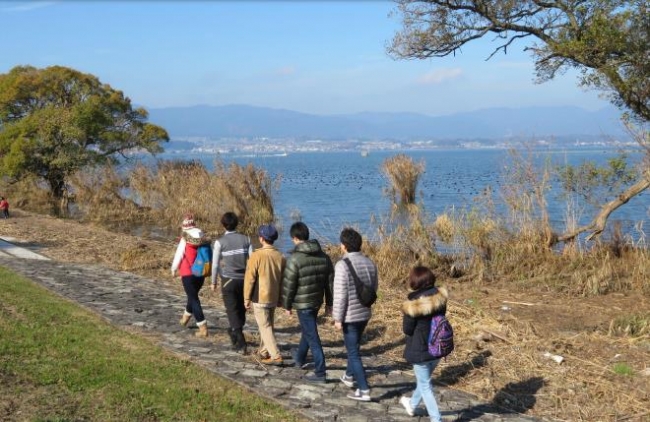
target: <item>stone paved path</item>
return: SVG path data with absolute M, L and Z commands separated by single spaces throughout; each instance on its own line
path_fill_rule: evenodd
M 376 356 L 363 356 L 372 390 L 373 401 L 369 403 L 356 402 L 345 397 L 351 390 L 337 380 L 344 371 L 345 350 L 341 344 L 325 344 L 324 349 L 328 366 L 328 383 L 317 385 L 306 383 L 300 378 L 308 372 L 288 365 L 293 362 L 285 358 L 285 367 L 263 366 L 251 356 L 241 356 L 229 350 L 225 332 L 227 321 L 224 311 L 208 305 L 203 308 L 213 336 L 207 339 L 199 339 L 194 336 L 195 328 L 183 328 L 177 323 L 186 297 L 165 284 L 129 273 L 110 270 L 99 266 L 63 263 L 47 260 L 25 258 L 28 254 L 17 260 L 15 250 L 5 246 L 0 253 L 0 264 L 28 278 L 98 314 L 115 326 L 144 334 L 164 348 L 186 357 L 210 371 L 224 377 L 301 414 L 309 420 L 353 422 L 380 421 L 428 421 L 424 407 L 415 417 L 409 417 L 399 403 L 400 396 L 414 389 L 414 377 L 409 367 L 401 363 L 385 362 Z M 443 387 L 436 387 L 436 396 L 445 421 L 524 422 L 540 421 L 534 418 L 501 410 L 468 394 Z M 285 356 L 290 356 L 289 349 L 295 345 L 296 330 L 282 330 L 278 331 L 278 342 Z M 246 327 L 249 340 L 257 335 L 254 321 Z

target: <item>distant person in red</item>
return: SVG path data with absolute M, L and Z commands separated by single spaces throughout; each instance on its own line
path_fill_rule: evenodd
M 9 216 L 9 204 L 7 200 L 3 197 L 0 197 L 0 210 L 2 213 L 2 215 L 6 220 Z

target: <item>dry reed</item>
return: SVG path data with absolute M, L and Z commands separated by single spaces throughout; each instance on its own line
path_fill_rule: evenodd
M 418 182 L 425 169 L 423 160 L 417 163 L 411 158 L 404 154 L 398 154 L 387 159 L 382 164 L 381 168 L 390 181 L 390 186 L 387 191 L 395 204 L 400 204 L 405 205 L 415 203 Z

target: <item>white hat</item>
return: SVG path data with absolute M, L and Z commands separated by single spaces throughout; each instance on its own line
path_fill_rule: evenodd
M 187 237 L 186 241 L 191 244 L 200 244 L 203 239 L 204 235 L 204 234 L 201 229 L 195 227 L 185 230 Z

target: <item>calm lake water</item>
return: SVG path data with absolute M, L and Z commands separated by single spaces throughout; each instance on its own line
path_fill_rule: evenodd
M 281 186 L 274 196 L 275 213 L 284 230 L 279 247 L 283 250 L 289 250 L 288 228 L 298 217 L 308 225 L 316 238 L 337 243 L 340 229 L 348 225 L 358 227 L 364 235 L 372 238 L 375 231 L 371 224 L 371 216 L 381 218 L 390 212 L 390 201 L 384 192 L 388 186 L 388 181 L 381 171 L 381 164 L 389 157 L 402 153 L 425 163 L 425 172 L 419 183 L 419 199 L 432 217 L 452 208 L 470 207 L 487 186 L 491 188 L 497 201 L 503 181 L 504 167 L 512 165 L 507 150 L 474 150 L 383 151 L 370 153 L 364 157 L 358 152 L 289 153 L 285 156 L 265 155 L 222 154 L 220 158 L 227 162 L 234 161 L 240 164 L 252 163 L 267 170 L 271 176 L 281 176 Z M 610 221 L 621 221 L 625 232 L 638 239 L 639 234 L 635 227 L 640 222 L 650 229 L 650 193 L 646 192 L 636 197 L 611 215 Z M 552 150 L 535 153 L 540 163 L 549 158 L 557 164 L 567 163 L 577 165 L 588 159 L 602 164 L 619 153 L 615 150 L 576 149 L 572 150 Z M 200 160 L 211 170 L 216 156 L 201 154 L 166 154 L 159 157 L 166 159 Z M 549 207 L 554 226 L 559 232 L 563 226 L 565 207 L 549 196 Z M 585 209 L 583 222 L 589 221 L 592 215 Z

